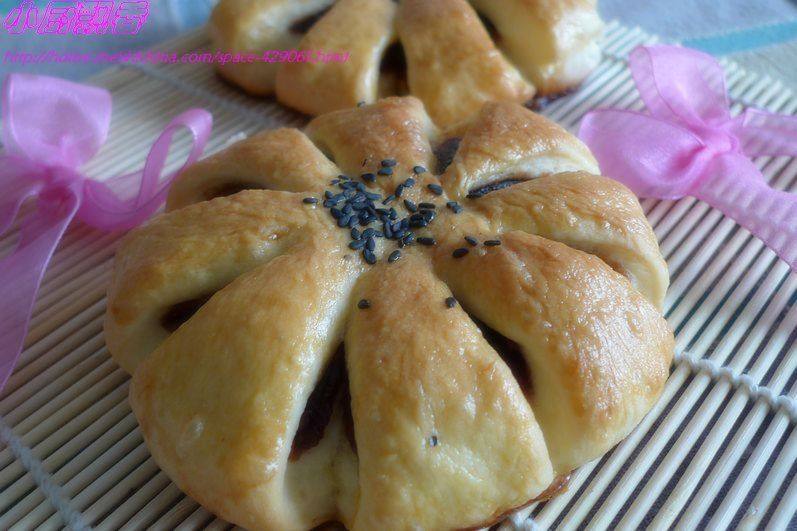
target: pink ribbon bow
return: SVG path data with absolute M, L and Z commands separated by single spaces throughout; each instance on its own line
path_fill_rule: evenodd
M 675 200 L 688 194 L 705 201 L 748 229 L 797 271 L 797 195 L 771 189 L 749 157 L 768 155 L 797 155 L 797 117 L 778 115 L 755 109 L 747 109 L 737 117 L 731 117 L 724 75 L 720 64 L 709 55 L 686 48 L 659 45 L 648 47 L 638 47 L 630 53 L 629 64 L 636 86 L 650 114 L 609 109 L 590 112 L 583 118 L 579 135 L 596 156 L 602 171 L 629 186 L 639 196 Z
M 106 90 L 49 77 L 13 74 L 5 80 L 2 97 L 2 140 L 5 151 L 0 157 L 0 236 L 9 229 L 26 199 L 36 197 L 36 208 L 19 220 L 20 238 L 15 249 L 0 261 L 0 390 L 5 386 L 22 349 L 36 296 L 45 270 L 60 239 L 74 217 L 98 229 L 108 231 L 129 229 L 139 224 L 156 211 L 164 200 L 171 180 L 177 172 L 161 179 L 172 137 L 180 127 L 186 127 L 193 136 L 192 149 L 181 170 L 199 158 L 209 137 L 213 119 L 206 110 L 190 109 L 170 122 L 153 145 L 141 172 L 116 177 L 102 182 L 89 179 L 78 168 L 91 159 L 107 139 L 111 115 L 111 96 Z M 139 193 L 127 199 L 122 192 L 136 185 Z

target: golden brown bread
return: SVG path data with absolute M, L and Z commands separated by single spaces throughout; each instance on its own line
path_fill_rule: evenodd
M 465 0 L 403 0 L 398 10 L 396 25 L 406 54 L 408 82 L 410 93 L 422 100 L 433 120 L 440 125 L 456 123 L 468 113 L 475 111 L 486 101 L 499 100 L 522 103 L 530 100 L 536 91 L 509 63 L 493 43 L 477 14 Z
M 334 174 L 336 168 L 308 138 L 296 129 L 280 128 L 261 132 L 231 146 L 223 152 L 207 158 L 181 173 L 173 183 L 168 196 L 167 209 L 172 210 L 195 203 L 249 189 L 272 189 L 296 192 L 323 190 L 328 184 L 329 176 Z
M 234 0 L 221 2 L 213 10 L 209 26 L 212 39 L 218 46 L 220 51 L 232 53 L 254 53 L 259 55 L 268 50 L 288 50 L 296 48 L 301 40 L 301 35 L 291 29 L 292 25 L 312 15 L 323 11 L 333 4 L 335 0 Z M 279 63 L 267 62 L 242 63 L 230 61 L 223 64 L 217 64 L 219 73 L 230 81 L 237 84 L 250 93 L 258 95 L 267 95 L 274 92 Z
M 170 211 L 128 234 L 119 250 L 109 297 L 106 335 L 112 355 L 133 375 L 130 399 L 153 457 L 179 487 L 219 516 L 251 529 L 307 529 L 334 519 L 350 529 L 458 529 L 485 526 L 541 495 L 561 476 L 601 455 L 629 433 L 651 407 L 663 389 L 673 351 L 673 337 L 657 308 L 667 285 L 666 266 L 638 202 L 621 184 L 589 173 L 595 163 L 576 138 L 518 105 L 490 104 L 473 120 L 459 126 L 460 148 L 442 177 L 413 167 L 436 165 L 435 151 L 444 140 L 417 99 L 406 97 L 318 117 L 304 133 L 285 129 L 258 135 L 195 164 L 181 176 L 169 199 Z M 343 185 L 353 187 L 341 205 L 368 202 L 354 184 L 328 182 L 340 173 L 357 174 L 387 167 L 393 171 L 360 188 L 386 198 L 412 174 L 415 184 L 402 189 L 401 200 L 437 206 L 427 226 L 411 226 L 417 237 L 434 238 L 436 245 L 406 244 L 395 261 L 396 239 L 375 238 L 373 266 L 348 245 L 358 242 L 325 205 L 304 199 L 334 197 Z M 385 205 L 387 220 L 364 223 L 384 231 L 412 211 L 397 201 Z M 229 193 L 224 183 L 254 182 L 258 188 L 208 200 L 210 192 Z M 495 178 L 508 168 L 519 183 L 498 190 Z
M 395 3 L 391 0 L 339 0 L 330 11 L 309 30 L 298 46 L 303 50 L 343 51 L 350 55 L 345 62 L 286 63 L 278 67 L 276 93 L 281 102 L 306 114 L 317 115 L 332 109 L 352 107 L 361 101 L 376 101 L 378 94 L 380 60 L 390 42 L 394 39 L 393 20 L 395 13 Z
M 359 102 L 373 103 L 379 97 L 411 93 L 421 99 L 436 124 L 446 127 L 466 118 L 486 101 L 528 102 L 536 94 L 550 97 L 578 85 L 600 61 L 598 42 L 603 27 L 594 0 L 470 0 L 314 0 L 220 0 L 209 23 L 215 48 L 231 52 L 253 52 L 261 55 L 264 51 L 297 49 L 328 54 L 349 54 L 345 61 L 227 63 L 219 66 L 220 73 L 252 94 L 265 95 L 275 93 L 280 101 L 302 112 L 315 115 L 353 106 Z
M 472 5 L 492 21 L 500 37 L 499 44 L 508 57 L 527 78 L 535 85 L 541 94 L 550 95 L 565 91 L 581 82 L 599 62 L 600 54 L 598 40 L 602 30 L 602 23 L 596 12 L 597 0 L 471 0 Z

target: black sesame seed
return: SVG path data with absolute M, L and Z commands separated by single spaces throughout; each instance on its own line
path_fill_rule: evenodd
M 446 206 L 450 209 L 456 214 L 460 213 L 463 209 L 463 207 L 459 205 L 456 201 L 447 201 Z
M 332 185 L 337 185 L 341 182 L 340 181 L 339 179 L 334 179 L 330 181 L 331 186 Z
M 425 227 L 428 225 L 429 221 L 420 214 L 414 214 L 409 217 L 408 223 L 410 227 L 414 228 Z
M 404 181 L 403 185 L 408 188 L 414 186 L 416 181 L 412 178 L 408 178 Z
M 381 165 L 384 167 L 392 167 L 396 165 L 397 163 L 395 159 L 385 159 L 381 161 Z
M 418 208 L 416 204 L 412 201 L 408 199 L 404 199 L 404 205 L 406 209 L 410 212 L 414 213 L 417 212 Z
M 415 235 L 411 232 L 404 237 L 402 241 L 404 245 L 410 245 L 415 242 Z
M 486 240 L 484 243 L 485 246 L 499 246 L 501 245 L 501 241 L 499 240 Z
M 436 447 L 439 443 L 438 437 L 435 435 L 431 435 L 429 439 L 429 445 L 432 447 Z
M 370 308 L 371 304 L 369 300 L 367 299 L 361 299 L 358 303 L 357 305 L 359 309 L 366 309 Z
M 368 250 L 369 249 L 365 249 L 363 252 L 363 256 L 367 263 L 371 265 L 373 265 L 377 262 L 376 256 L 373 252 Z
M 394 195 L 388 195 L 382 202 L 382 204 L 385 205 L 389 204 L 391 202 L 396 199 L 396 196 Z
M 436 184 L 427 184 L 427 189 L 436 195 L 441 195 L 443 194 L 443 190 L 441 186 Z
M 368 199 L 372 201 L 375 201 L 381 199 L 381 195 L 376 193 L 366 192 L 364 192 L 364 196 Z
M 477 246 L 479 242 L 477 239 L 471 236 L 465 236 L 464 240 L 465 239 L 471 246 Z
M 343 215 L 337 219 L 337 225 L 342 228 L 344 227 L 348 227 L 349 222 L 352 218 L 351 216 L 347 215 Z
M 358 229 L 354 228 L 352 228 L 350 232 L 350 235 L 353 240 L 357 240 L 361 239 L 361 233 Z
M 344 174 L 339 174 L 338 177 L 339 179 L 344 180 L 350 180 L 350 177 Z
M 366 249 L 370 251 L 374 251 L 376 243 L 374 238 L 368 238 L 366 241 Z
M 419 209 L 432 209 L 432 210 L 436 208 L 436 204 L 427 202 L 423 202 L 418 204 Z
M 327 190 L 324 193 L 325 198 L 329 199 L 333 197 L 334 194 L 331 191 Z
M 434 238 L 430 237 L 420 237 L 416 240 L 420 245 L 431 246 L 436 245 L 436 241 Z
M 335 219 L 339 219 L 343 214 L 341 210 L 335 207 L 330 208 L 330 213 Z
M 317 198 L 313 197 L 306 197 L 303 199 L 303 203 L 308 204 L 316 204 L 320 201 Z
M 457 304 L 457 300 L 452 296 L 445 299 L 445 303 L 446 307 L 450 309 L 455 307 Z
M 366 240 L 355 240 L 357 241 L 353 241 L 348 244 L 349 248 L 354 250 L 358 250 L 362 249 L 365 245 L 366 244 Z
M 430 222 L 435 219 L 437 213 L 433 210 L 422 210 L 421 213 L 425 221 Z
M 453 251 L 452 256 L 455 258 L 461 258 L 468 254 L 469 250 L 466 248 L 458 248 Z
M 398 260 L 401 256 L 401 251 L 397 250 L 395 250 L 389 255 L 388 259 L 388 263 L 392 263 Z
M 402 195 L 404 188 L 403 184 L 399 184 L 396 188 L 394 194 L 397 198 L 400 198 Z
M 393 174 L 393 169 L 390 167 L 384 167 L 378 170 L 378 174 L 384 176 L 389 176 Z
M 374 182 L 376 179 L 376 175 L 373 173 L 368 172 L 370 173 L 365 173 L 361 175 L 361 178 L 365 181 L 370 182 Z
M 413 171 L 416 175 L 424 173 L 427 171 L 425 167 L 418 165 L 416 166 L 414 166 Z
M 375 231 L 373 228 L 366 228 L 362 233 L 361 237 L 366 239 L 370 238 L 374 235 Z

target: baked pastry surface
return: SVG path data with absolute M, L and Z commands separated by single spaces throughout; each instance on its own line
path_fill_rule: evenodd
M 464 119 L 486 101 L 529 102 L 535 94 L 546 97 L 562 93 L 579 84 L 597 65 L 600 59 L 598 41 L 603 26 L 593 0 L 380 0 L 220 0 L 211 18 L 210 30 L 216 50 L 262 55 L 265 50 L 298 50 L 349 53 L 347 61 L 226 63 L 218 66 L 221 75 L 254 95 L 276 94 L 280 101 L 304 113 L 314 115 L 373 102 L 384 96 L 408 94 L 421 98 L 434 122 L 444 127 Z
M 659 312 L 668 281 L 665 261 L 636 198 L 620 184 L 602 176 L 587 149 L 563 129 L 517 104 L 489 103 L 468 122 L 439 131 L 416 98 L 404 97 L 319 116 L 305 130 L 279 129 L 255 135 L 191 166 L 174 183 L 165 212 L 125 237 L 116 258 L 106 321 L 106 338 L 113 357 L 133 375 L 129 398 L 153 457 L 179 487 L 212 512 L 248 529 L 306 529 L 335 520 L 352 529 L 458 529 L 488 526 L 515 509 L 547 495 L 572 469 L 600 456 L 629 433 L 656 401 L 666 380 L 674 346 L 673 336 Z M 369 193 L 386 218 L 343 228 L 333 208 L 371 201 Z M 387 231 L 403 218 L 430 221 L 412 228 L 414 243 Z M 371 265 L 363 231 L 376 227 L 384 232 L 374 239 Z

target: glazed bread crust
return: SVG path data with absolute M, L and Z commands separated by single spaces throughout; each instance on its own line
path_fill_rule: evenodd
M 325 61 L 239 64 L 229 63 L 218 68 L 223 76 L 252 94 L 263 95 L 276 93 L 279 101 L 306 114 L 317 115 L 354 106 L 359 102 L 372 103 L 382 96 L 412 94 L 420 98 L 436 124 L 445 127 L 461 121 L 487 101 L 527 102 L 536 95 L 553 96 L 577 86 L 600 62 L 599 39 L 603 28 L 594 0 L 470 0 L 328 0 L 220 0 L 209 23 L 215 48 L 226 51 L 261 53 L 266 50 L 294 49 L 331 54 L 349 53 L 347 61 Z M 395 45 L 395 54 L 387 53 Z
M 306 114 L 314 115 L 321 114 L 329 110 L 351 107 L 362 101 L 376 101 L 378 94 L 380 61 L 389 43 L 394 40 L 393 20 L 396 8 L 393 0 L 340 0 L 322 19 L 311 28 L 298 45 L 299 49 L 308 50 L 343 51 L 350 55 L 345 62 L 285 63 L 278 68 L 276 94 L 281 102 Z
M 517 67 L 537 88 L 541 95 L 557 94 L 568 90 L 582 81 L 600 61 L 600 48 L 598 42 L 604 25 L 597 14 L 597 0 L 471 0 L 474 7 L 489 17 L 501 37 L 501 46 L 509 58 Z
M 328 521 L 340 521 L 349 529 L 461 529 L 488 526 L 541 495 L 571 470 L 605 453 L 639 423 L 663 390 L 674 348 L 673 336 L 658 309 L 667 286 L 666 266 L 638 202 L 621 184 L 594 174 L 594 160 L 575 137 L 517 104 L 491 103 L 470 121 L 457 126 L 461 144 L 444 173 L 420 172 L 401 199 L 438 204 L 436 220 L 417 234 L 436 239 L 436 246 L 409 245 L 396 262 L 386 260 L 396 243 L 381 237 L 374 249 L 378 262 L 370 266 L 348 245 L 352 238 L 320 203 L 305 203 L 306 197 L 321 197 L 340 172 L 354 176 L 378 168 L 383 159 L 394 158 L 393 175 L 381 177 L 365 189 L 386 196 L 420 164 L 432 168 L 450 130 L 441 135 L 416 98 L 406 97 L 324 115 L 311 122 L 305 131 L 279 130 L 257 135 L 195 164 L 181 176 L 169 199 L 170 210 L 128 234 L 117 252 L 105 333 L 112 354 L 133 376 L 129 398 L 153 457 L 178 486 L 215 514 L 249 529 L 309 529 Z M 510 172 L 514 185 L 485 193 L 474 193 Z M 445 205 L 454 199 L 465 209 L 457 212 Z M 234 193 L 241 182 L 257 188 Z M 480 244 L 471 247 L 464 236 L 475 237 Z M 439 196 L 426 187 L 440 185 Z
M 493 43 L 473 8 L 464 0 L 403 0 L 399 7 L 396 23 L 401 41 L 404 47 L 408 68 L 407 76 L 410 93 L 422 100 L 434 122 L 443 126 L 461 120 L 465 114 L 479 108 L 485 101 L 500 100 L 522 103 L 534 97 L 535 90 L 503 56 Z
M 224 52 L 261 54 L 267 50 L 288 50 L 298 47 L 302 36 L 291 30 L 292 24 L 329 7 L 335 0 L 227 0 L 219 3 L 212 13 L 209 26 L 210 35 L 217 48 Z M 279 63 L 262 62 L 248 63 L 237 63 L 231 61 L 217 67 L 220 74 L 226 79 L 254 95 L 263 96 L 274 93 Z

